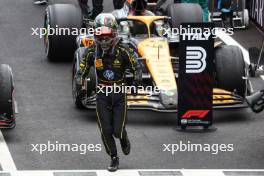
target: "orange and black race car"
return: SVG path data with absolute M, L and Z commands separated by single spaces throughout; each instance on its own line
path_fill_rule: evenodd
M 14 91 L 14 87 L 12 70 L 9 66 L 5 64 L 1 64 L 0 67 L 0 128 L 14 128 L 15 126 L 15 106 Z
M 164 35 L 164 29 L 175 28 L 179 28 L 182 23 L 203 23 L 203 16 L 201 7 L 198 4 L 185 3 L 181 4 L 170 4 L 167 9 L 167 16 L 129 16 L 118 20 L 120 25 L 119 35 L 123 42 L 131 48 L 138 57 L 137 59 L 143 64 L 143 81 L 142 83 L 144 87 L 150 86 L 159 88 L 160 93 L 148 91 L 140 91 L 137 96 L 128 95 L 128 105 L 130 109 L 145 109 L 166 112 L 173 112 L 178 111 L 179 63 L 180 63 L 179 48 L 180 41 L 178 36 L 168 34 Z M 217 38 L 214 43 L 214 66 L 213 77 L 214 81 L 213 98 L 213 104 L 214 108 L 247 108 L 248 104 L 245 97 L 252 95 L 251 83 L 248 79 L 248 71 L 246 66 L 249 62 L 249 53 L 231 37 L 221 30 L 217 30 L 215 34 Z M 82 53 L 86 47 L 90 47 L 93 43 L 93 36 L 83 34 L 78 36 L 52 35 L 47 35 L 44 39 L 47 57 L 53 61 L 74 57 L 74 64 L 72 74 L 72 89 L 74 101 L 78 107 L 95 108 L 95 103 L 96 95 L 95 91 L 96 83 L 96 75 L 92 67 L 84 85 L 86 90 L 82 97 L 77 97 L 76 78 L 76 74 L 78 71 Z M 64 28 L 80 28 L 83 24 L 82 18 L 78 8 L 70 4 L 56 4 L 48 7 L 46 11 L 45 20 L 45 28 L 51 27 Z M 132 74 L 127 73 L 128 82 Z
M 120 22 L 121 28 L 126 28 L 124 31 L 120 30 L 120 36 L 127 45 L 134 50 L 135 54 L 138 55 L 138 59 L 143 65 L 143 86 L 155 86 L 159 88 L 160 93 L 142 91 L 136 96 L 128 95 L 128 107 L 131 109 L 146 109 L 158 111 L 169 112 L 177 111 L 178 99 L 178 83 L 179 65 L 180 59 L 178 53 L 179 48 L 177 48 L 179 41 L 177 38 L 173 38 L 160 36 L 158 31 L 154 32 L 153 26 L 156 26 L 155 30 L 160 29 L 159 24 L 166 25 L 166 21 L 170 18 L 163 16 L 131 16 L 119 20 Z M 213 104 L 214 108 L 243 108 L 248 107 L 245 97 L 251 95 L 251 86 L 250 82 L 247 78 L 247 72 L 245 64 L 244 57 L 248 57 L 246 52 L 242 50 L 239 46 L 229 45 L 225 44 L 226 36 L 220 36 L 214 47 L 214 75 Z M 94 69 L 91 69 L 86 81 L 86 94 L 82 97 L 76 97 L 75 75 L 79 69 L 79 65 L 84 47 L 89 47 L 93 42 L 93 36 L 79 36 L 77 42 L 80 46 L 76 52 L 75 56 L 73 74 L 73 94 L 74 100 L 80 107 L 95 108 L 95 100 L 96 96 L 95 91 L 95 76 Z M 136 27 L 137 32 L 133 31 L 134 33 L 127 31 L 127 24 L 131 22 L 141 23 Z M 128 72 L 127 79 L 129 80 L 130 76 Z M 142 27 L 142 31 L 138 29 Z

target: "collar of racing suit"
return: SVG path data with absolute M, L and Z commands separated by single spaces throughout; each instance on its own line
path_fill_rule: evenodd
M 112 47 L 110 52 L 108 51 L 103 51 L 101 47 L 97 44 L 95 46 L 94 58 L 100 57 L 106 53 L 104 52 L 109 52 L 110 57 L 111 56 L 114 56 L 115 55 L 116 47 L 120 42 L 121 40 L 121 38 L 117 38 Z

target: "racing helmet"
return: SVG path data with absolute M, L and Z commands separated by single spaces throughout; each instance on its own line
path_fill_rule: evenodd
M 133 13 L 135 15 L 143 15 L 145 11 L 147 8 L 147 0 L 126 0 L 126 3 L 129 8 L 130 13 Z
M 94 22 L 95 28 L 94 42 L 102 48 L 103 51 L 108 50 L 114 46 L 116 41 L 117 41 L 117 31 L 118 25 L 116 20 L 114 16 L 110 13 L 102 13 L 96 17 Z

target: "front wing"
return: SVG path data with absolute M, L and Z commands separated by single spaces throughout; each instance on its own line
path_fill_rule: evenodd
M 127 96 L 127 101 L 128 109 L 137 110 L 149 110 L 163 112 L 177 112 L 178 110 L 177 108 L 173 109 L 167 109 L 163 106 L 161 102 L 158 94 L 152 94 L 152 95 L 142 92 L 140 92 L 137 96 L 133 96 L 129 94 Z M 244 98 L 240 96 L 225 90 L 219 89 L 214 89 L 213 100 L 213 108 L 216 109 L 231 109 L 248 108 L 248 105 Z M 83 100 L 83 103 L 87 109 L 95 109 L 96 105 L 96 96 L 92 96 L 94 97 L 90 97 Z

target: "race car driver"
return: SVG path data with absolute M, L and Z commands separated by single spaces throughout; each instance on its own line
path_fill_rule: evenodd
M 134 76 L 132 85 L 137 85 L 140 81 L 141 70 L 130 49 L 121 44 L 119 39 L 117 36 L 117 23 L 114 16 L 109 13 L 102 13 L 95 18 L 95 28 L 101 31 L 100 34 L 94 35 L 94 45 L 86 49 L 83 55 L 83 59 L 80 64 L 81 80 L 85 80 L 89 72 L 91 66 L 95 67 L 97 78 L 97 89 L 96 108 L 98 125 L 100 129 L 103 142 L 107 153 L 111 158 L 111 163 L 107 170 L 112 171 L 117 171 L 119 164 L 119 160 L 115 141 L 114 137 L 120 139 L 121 147 L 124 154 L 127 155 L 130 153 L 130 144 L 126 130 L 127 114 L 127 106 L 126 95 L 124 91 L 114 92 L 105 92 L 111 87 L 117 86 L 124 87 L 125 79 L 125 70 L 130 69 Z
M 209 15 L 208 4 L 208 0 L 181 0 L 181 2 L 186 3 L 199 3 L 203 10 L 203 18 L 206 23 L 209 19 Z

